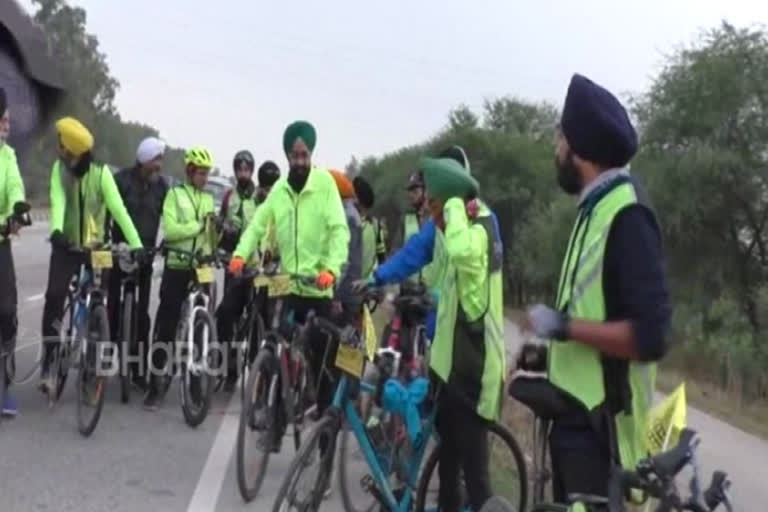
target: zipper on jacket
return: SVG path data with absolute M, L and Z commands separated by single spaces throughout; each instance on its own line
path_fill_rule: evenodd
M 294 245 L 295 253 L 295 274 L 298 274 L 299 270 L 298 247 L 298 219 L 299 221 L 298 212 L 298 208 L 299 204 L 300 194 L 297 194 L 296 201 L 294 209 L 295 221 L 294 223 L 295 227 L 295 241 Z

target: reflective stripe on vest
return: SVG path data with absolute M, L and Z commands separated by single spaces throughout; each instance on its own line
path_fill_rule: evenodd
M 430 354 L 430 367 L 439 378 L 468 402 L 472 403 L 479 416 L 495 422 L 500 416 L 506 367 L 503 324 L 503 302 L 500 252 L 495 249 L 501 244 L 496 236 L 490 212 L 484 208 L 470 229 L 481 229 L 485 232 L 487 241 L 486 278 L 469 292 L 462 290 L 457 270 L 446 258 L 445 280 L 438 305 L 436 331 Z M 444 244 L 439 239 L 443 237 L 443 232 L 437 229 L 435 244 Z
M 593 205 L 582 206 L 571 234 L 561 272 L 558 288 L 557 308 L 568 312 L 571 317 L 598 322 L 606 320 L 606 306 L 603 291 L 603 266 L 607 240 L 613 220 L 622 209 L 638 201 L 634 185 L 625 179 L 619 180 Z M 574 342 L 554 342 L 549 346 L 549 381 L 574 398 L 590 412 L 604 404 L 606 397 L 603 367 L 600 353 L 587 345 Z M 616 431 L 621 463 L 627 468 L 633 468 L 639 459 L 645 455 L 645 422 L 651 402 L 655 376 L 655 365 L 630 361 L 628 376 L 632 395 L 631 414 L 621 412 L 616 417 Z

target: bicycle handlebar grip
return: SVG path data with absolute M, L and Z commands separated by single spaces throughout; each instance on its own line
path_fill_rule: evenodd
M 721 471 L 715 471 L 712 476 L 712 480 L 708 488 L 705 490 L 703 495 L 705 503 L 709 510 L 715 510 L 724 499 L 724 489 L 726 486 L 726 482 L 727 476 L 725 472 Z
M 658 476 L 665 478 L 670 478 L 676 476 L 689 461 L 691 453 L 691 446 L 696 434 L 694 430 L 686 428 L 681 431 L 679 440 L 676 446 L 672 449 L 652 457 L 649 460 L 650 465 Z

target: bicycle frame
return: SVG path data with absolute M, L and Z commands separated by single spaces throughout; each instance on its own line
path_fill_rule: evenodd
M 204 292 L 200 286 L 195 286 L 188 296 L 186 305 L 187 315 L 185 320 L 187 325 L 186 331 L 187 339 L 187 354 L 185 355 L 187 368 L 194 372 L 199 372 L 204 371 L 208 361 L 205 361 L 201 364 L 194 363 L 194 319 L 197 311 L 202 310 L 209 314 L 210 301 L 210 297 Z M 202 338 L 202 354 L 208 354 L 209 346 L 209 340 L 211 333 L 206 330 Z
M 360 446 L 377 488 L 381 493 L 381 497 L 390 511 L 395 512 L 406 512 L 410 510 L 413 504 L 413 494 L 418 483 L 419 474 L 429 440 L 433 436 L 435 424 L 436 408 L 431 411 L 427 421 L 422 430 L 422 442 L 414 446 L 414 451 L 408 464 L 406 484 L 409 492 L 405 492 L 400 503 L 396 499 L 389 483 L 387 474 L 378 459 L 378 455 L 372 445 L 364 425 L 357 411 L 354 401 L 349 398 L 350 385 L 349 378 L 343 372 L 335 392 L 331 408 L 341 412 L 345 418 Z M 376 389 L 371 385 L 360 381 L 361 392 L 375 393 Z

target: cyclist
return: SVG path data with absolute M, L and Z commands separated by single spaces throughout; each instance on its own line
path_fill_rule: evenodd
M 326 170 L 311 166 L 311 156 L 316 144 L 316 133 L 314 127 L 306 121 L 296 121 L 286 128 L 283 138 L 283 147 L 290 166 L 288 176 L 275 184 L 266 200 L 256 213 L 242 236 L 229 267 L 231 274 L 241 274 L 246 261 L 251 257 L 265 233 L 269 222 L 274 222 L 276 246 L 281 255 L 281 268 L 290 273 L 316 277 L 315 287 L 297 282 L 295 292 L 285 302 L 286 318 L 293 317 L 296 322 L 303 322 L 308 312 L 313 309 L 318 315 L 328 317 L 331 309 L 332 288 L 347 261 L 349 234 L 341 199 L 333 179 Z M 323 333 L 311 332 L 309 359 L 315 376 L 321 375 L 326 337 Z M 323 378 L 318 389 L 317 404 L 319 414 L 330 404 L 332 397 L 332 384 Z M 282 436 L 278 436 L 274 450 L 279 450 Z
M 82 262 L 82 256 L 69 250 L 73 248 L 89 248 L 101 244 L 105 239 L 107 209 L 116 222 L 132 249 L 142 249 L 142 242 L 122 200 L 109 167 L 94 161 L 92 154 L 94 139 L 89 130 L 76 119 L 67 116 L 57 121 L 55 125 L 59 144 L 58 151 L 59 157 L 53 164 L 50 182 L 50 241 L 52 247 L 42 323 L 44 346 L 41 373 L 41 390 L 49 393 L 55 388 L 55 378 L 48 374 L 55 343 L 58 339 L 57 326 L 60 322 L 69 284 Z
M 241 314 L 248 300 L 251 283 L 246 281 L 231 280 L 231 276 L 228 272 L 225 276 L 225 294 L 216 312 L 217 332 L 221 340 L 229 342 L 233 336 L 233 325 Z M 235 245 L 227 251 L 232 252 L 240 238 L 242 232 L 254 214 L 266 198 L 271 188 L 280 176 L 279 168 L 272 161 L 265 161 L 258 169 L 258 186 L 253 193 L 253 205 L 246 215 L 242 216 L 235 240 Z M 233 348 L 229 351 L 228 366 L 224 389 L 226 393 L 234 390 L 238 377 L 237 356 Z M 247 162 L 251 161 L 250 168 L 252 173 L 253 160 L 249 152 L 239 152 L 235 158 L 235 167 L 247 168 Z M 265 321 L 267 320 L 267 297 L 264 290 L 260 290 L 260 313 Z M 228 207 L 229 192 L 222 206 L 222 217 L 235 208 L 234 204 L 243 205 L 242 195 L 237 198 L 232 206 Z M 246 171 L 241 170 L 238 179 L 238 195 L 241 187 L 249 187 L 240 182 L 245 180 Z M 250 188 L 254 188 L 249 173 L 247 178 Z M 237 206 L 240 211 L 244 208 Z M 261 245 L 266 246 L 266 241 Z
M 150 248 L 156 245 L 157 237 L 164 200 L 168 190 L 167 182 L 160 176 L 166 145 L 163 141 L 155 137 L 148 137 L 141 141 L 137 149 L 135 164 L 116 173 L 115 182 L 128 212 L 137 229 L 143 245 Z M 141 261 L 137 273 L 137 283 L 139 287 L 138 306 L 136 313 L 137 327 L 135 352 L 130 353 L 130 372 L 134 384 L 144 391 L 146 384 L 143 365 L 137 362 L 146 360 L 151 324 L 149 312 L 149 304 L 153 270 L 152 261 Z M 112 340 L 119 341 L 121 305 L 120 298 L 121 284 L 126 275 L 117 264 L 110 273 L 109 318 Z M 112 243 L 123 243 L 126 239 L 118 226 L 112 225 Z M 123 344 L 129 340 L 120 340 Z
M 353 288 L 353 284 L 361 279 L 362 261 L 362 221 L 356 206 L 355 190 L 353 184 L 345 174 L 337 170 L 330 171 L 336 183 L 342 202 L 350 235 L 348 250 L 348 262 L 339 283 L 336 300 L 334 300 L 334 312 L 338 318 L 339 324 L 344 325 L 353 324 L 359 316 L 361 305 L 360 295 Z
M 362 271 L 362 277 L 367 278 L 371 276 L 377 265 L 383 263 L 387 256 L 386 238 L 387 240 L 386 226 L 380 219 L 373 216 L 371 212 L 375 201 L 375 194 L 369 183 L 361 176 L 356 176 L 353 182 L 358 207 L 362 221 L 362 242 L 363 246 Z
M 236 180 L 236 186 L 228 190 L 224 195 L 219 216 L 226 221 L 220 246 L 228 252 L 232 252 L 236 246 L 241 232 L 255 212 L 257 205 L 256 188 L 252 180 L 255 164 L 252 154 L 246 150 L 241 150 L 235 154 L 233 161 L 233 169 Z M 225 282 L 225 288 L 229 286 Z
M 21 226 L 7 219 L 13 214 L 16 205 L 25 201 L 25 192 L 18 166 L 15 151 L 7 142 L 10 132 L 10 123 L 6 92 L 0 87 L 0 350 L 5 345 L 13 348 L 17 331 L 17 289 L 10 235 L 16 234 Z M 2 415 L 16 416 L 17 412 L 17 405 L 15 400 L 7 391 L 4 401 L 0 406 Z M 0 385 L 11 386 L 10 378 L 6 375 L 6 382 Z
M 430 356 L 430 368 L 434 381 L 439 384 L 437 428 L 443 444 L 439 468 L 440 489 L 438 499 L 441 511 L 459 511 L 461 503 L 459 477 L 463 472 L 471 508 L 478 511 L 491 495 L 487 438 L 487 421 L 499 421 L 505 371 L 505 349 L 503 331 L 502 259 L 501 242 L 490 211 L 477 199 L 478 184 L 459 163 L 450 158 L 424 159 L 423 166 L 430 210 L 441 239 L 445 258 L 443 264 L 444 277 L 437 314 L 437 323 Z
M 540 304 L 528 309 L 528 325 L 538 337 L 553 340 L 548 350 L 548 381 L 570 406 L 554 420 L 550 436 L 555 501 L 565 503 L 569 493 L 579 493 L 606 496 L 610 471 L 616 463 L 631 470 L 647 452 L 644 433 L 653 391 L 655 364 L 667 351 L 666 334 L 672 313 L 665 275 L 659 223 L 627 167 L 637 148 L 637 135 L 623 106 L 613 94 L 580 74 L 573 75 L 566 96 L 556 140 L 557 183 L 568 194 L 578 196 L 577 217 L 564 259 L 555 309 Z
M 210 254 L 212 241 L 208 240 L 205 232 L 209 221 L 214 215 L 214 200 L 212 195 L 204 190 L 213 163 L 211 154 L 206 148 L 198 146 L 187 149 L 184 157 L 186 182 L 173 187 L 168 192 L 164 201 L 162 218 L 165 242 L 167 248 Z M 188 294 L 188 286 L 195 277 L 194 263 L 180 254 L 169 251 L 165 259 L 165 266 L 160 287 L 160 301 L 156 313 L 153 343 L 162 343 L 161 348 L 153 347 L 149 389 L 144 401 L 144 407 L 149 410 L 157 409 L 160 398 L 160 372 L 164 369 L 175 344 L 175 336 L 180 317 L 182 305 Z M 191 389 L 194 393 L 199 383 L 196 376 Z

